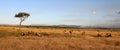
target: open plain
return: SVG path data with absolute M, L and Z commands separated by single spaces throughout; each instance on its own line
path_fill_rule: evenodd
M 22 27 L 20 31 L 19 32 L 18 27 L 8 26 L 0 26 L 0 50 L 120 50 L 120 29 L 104 29 L 88 28 L 62 28 L 46 27 Z M 111 35 L 106 35 L 109 34 Z

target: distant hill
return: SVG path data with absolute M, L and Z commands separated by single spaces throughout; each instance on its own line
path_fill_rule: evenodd
M 32 24 L 30 25 L 21 25 L 24 26 L 30 27 L 28 26 L 35 27 L 63 27 L 76 28 L 120 28 L 120 27 L 116 26 L 89 26 L 77 25 L 62 25 L 64 24 L 60 25 L 62 24 L 58 25 L 52 25 L 40 24 Z M 18 26 L 20 25 L 16 25 L 6 24 L 0 24 L 0 26 Z

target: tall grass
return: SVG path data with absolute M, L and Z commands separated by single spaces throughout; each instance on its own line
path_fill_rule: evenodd
M 0 30 L 0 37 L 4 37 L 11 36 L 20 36 L 20 34 L 21 32 L 14 31 L 10 32 L 6 30 Z

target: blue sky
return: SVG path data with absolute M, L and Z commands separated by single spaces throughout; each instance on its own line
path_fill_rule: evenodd
M 34 24 L 44 24 L 55 25 L 59 24 L 76 25 L 107 25 L 105 26 L 109 25 L 113 25 L 115 24 L 120 25 L 120 14 L 117 13 L 120 12 L 120 0 L 0 0 L 0 24 L 19 24 L 19 19 L 14 17 L 14 15 L 18 13 L 19 12 L 26 12 L 31 14 L 31 16 L 22 23 L 27 25 Z

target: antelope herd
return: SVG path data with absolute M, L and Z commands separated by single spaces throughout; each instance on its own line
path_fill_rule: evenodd
M 40 36 L 42 35 L 40 34 L 44 32 L 39 33 L 38 32 L 28 31 L 29 32 L 24 32 L 20 35 L 23 36 Z M 101 31 L 97 30 L 98 34 L 97 32 L 96 37 L 112 37 L 112 34 L 110 33 L 105 33 L 104 35 L 100 33 L 99 32 Z M 77 31 L 75 30 L 63 30 L 63 33 L 74 34 L 75 34 L 74 31 Z M 87 33 L 85 31 L 81 32 L 79 31 L 81 30 L 77 30 L 79 32 L 80 32 L 81 36 L 85 36 Z
M 20 35 L 23 36 L 41 36 L 39 33 L 30 31 L 31 32 L 24 32 Z

